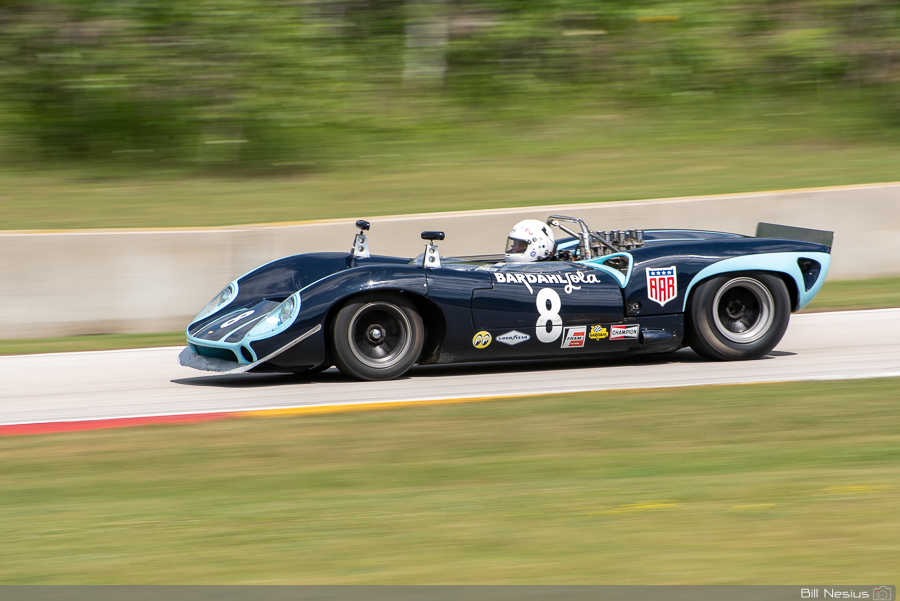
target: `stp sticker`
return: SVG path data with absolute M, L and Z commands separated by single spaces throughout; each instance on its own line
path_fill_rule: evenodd
M 677 283 L 676 266 L 666 268 L 646 268 L 647 290 L 647 294 L 648 298 L 662 306 L 677 296 Z
M 496 341 L 513 346 L 528 340 L 532 337 L 527 334 L 514 330 L 496 337 Z
M 561 348 L 579 348 L 584 346 L 586 333 L 586 326 L 581 326 L 577 327 L 569 327 L 565 328 L 565 333 L 561 344 Z
M 589 334 L 588 333 L 588 337 L 593 340 L 599 340 L 607 338 L 609 334 L 607 329 L 601 325 L 593 325 Z
M 609 340 L 633 339 L 637 339 L 639 335 L 639 325 L 636 324 L 632 325 L 612 325 L 610 328 L 610 333 Z
M 472 341 L 474 347 L 480 349 L 484 348 L 490 345 L 492 338 L 490 333 L 486 331 L 481 331 L 476 333 Z

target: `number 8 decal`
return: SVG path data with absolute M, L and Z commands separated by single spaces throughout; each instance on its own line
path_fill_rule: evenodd
M 562 332 L 562 319 L 559 314 L 562 305 L 560 297 L 554 289 L 550 288 L 544 288 L 539 291 L 536 300 L 536 304 L 539 315 L 536 325 L 536 335 L 539 340 L 544 343 L 548 343 L 553 342 L 558 339 Z

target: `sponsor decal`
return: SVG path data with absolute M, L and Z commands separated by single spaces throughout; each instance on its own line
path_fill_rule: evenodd
M 599 340 L 607 338 L 609 334 L 607 329 L 601 325 L 592 325 L 588 337 L 593 340 Z
M 637 339 L 639 336 L 640 327 L 636 324 L 632 325 L 614 325 L 610 326 L 610 333 L 609 338 L 610 340 L 633 339 Z
M 476 333 L 472 341 L 474 347 L 480 349 L 485 348 L 491 344 L 492 338 L 490 333 L 486 331 L 481 331 Z
M 586 326 L 580 326 L 576 327 L 566 327 L 561 346 L 561 348 L 579 348 L 584 346 L 586 333 Z
M 496 341 L 513 346 L 528 340 L 532 337 L 527 334 L 514 330 L 496 337 Z
M 647 290 L 648 298 L 662 306 L 677 296 L 677 283 L 676 266 L 665 268 L 646 268 Z
M 250 310 L 244 312 L 237 316 L 233 318 L 228 320 L 221 325 L 220 328 L 226 328 L 246 318 L 255 313 L 255 310 Z
M 563 321 L 559 313 L 562 307 L 562 302 L 557 292 L 551 288 L 543 288 L 538 293 L 536 299 L 536 307 L 539 313 L 539 316 L 536 322 L 536 337 L 543 343 L 551 343 L 558 339 L 562 333 L 563 329 Z
M 545 274 L 494 272 L 495 279 L 498 283 L 523 284 L 533 294 L 532 284 L 564 284 L 564 290 L 568 295 L 574 290 L 581 290 L 581 284 L 599 284 L 600 280 L 596 273 L 581 271 Z

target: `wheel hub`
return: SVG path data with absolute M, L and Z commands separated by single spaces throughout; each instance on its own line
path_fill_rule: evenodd
M 372 324 L 368 329 L 366 333 L 366 337 L 369 342 L 373 344 L 381 344 L 384 340 L 384 330 L 381 326 L 377 324 Z
M 726 312 L 729 318 L 733 320 L 739 320 L 744 316 L 745 312 L 745 307 L 743 303 L 739 300 L 733 300 L 727 304 L 726 308 Z
M 768 331 L 774 321 L 774 301 L 768 289 L 760 281 L 747 277 L 737 277 L 724 284 L 717 292 L 713 302 L 712 318 L 718 334 L 731 341 L 740 344 L 750 344 L 764 336 Z
M 376 301 L 362 306 L 354 314 L 350 321 L 347 334 L 350 350 L 359 362 L 371 368 L 388 369 L 403 359 L 412 342 L 410 335 L 411 326 L 408 318 L 400 307 L 388 302 Z

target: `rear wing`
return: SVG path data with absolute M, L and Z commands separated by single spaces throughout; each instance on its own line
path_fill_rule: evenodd
M 827 246 L 830 250 L 833 244 L 834 232 L 830 231 L 818 230 L 760 222 L 757 227 L 756 238 L 766 238 L 785 239 L 816 243 Z

